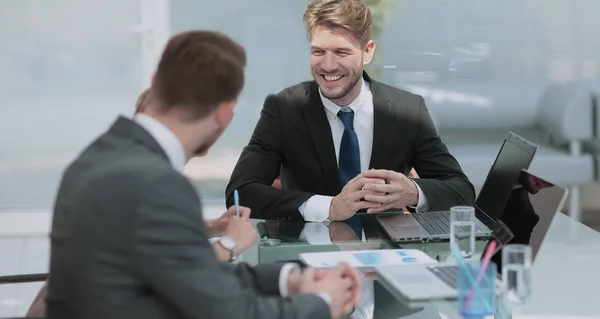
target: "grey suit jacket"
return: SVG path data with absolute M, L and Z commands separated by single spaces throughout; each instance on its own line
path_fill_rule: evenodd
M 234 265 L 220 262 L 215 257 L 204 227 L 200 201 L 195 189 L 187 179 L 172 168 L 166 155 L 149 133 L 136 123 L 120 117 L 107 132 L 91 143 L 65 171 L 55 203 L 51 235 L 51 251 L 50 274 L 47 302 L 47 315 L 49 319 L 192 318 L 330 318 L 328 305 L 317 295 L 300 294 L 285 298 L 280 297 L 278 282 L 281 265 L 261 265 L 253 268 L 245 264 Z

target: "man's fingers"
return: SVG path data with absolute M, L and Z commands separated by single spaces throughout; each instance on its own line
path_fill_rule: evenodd
M 354 283 L 352 289 L 355 301 L 357 304 L 360 300 L 360 296 L 362 281 L 360 274 L 355 268 L 349 267 L 345 274 L 347 277 L 352 279 Z
M 377 178 L 366 178 L 360 175 L 357 175 L 352 181 L 353 186 L 354 184 L 354 190 L 359 190 L 363 188 L 365 184 L 385 184 L 385 180 Z
M 351 306 L 353 299 L 353 295 L 351 291 L 347 290 L 342 293 L 343 304 L 342 302 L 342 313 L 346 314 L 350 312 L 354 307 L 347 309 L 347 307 L 350 303 Z
M 223 215 L 224 216 L 232 216 L 236 214 L 235 205 L 231 205 Z
M 390 193 L 394 191 L 394 185 L 388 184 L 365 184 L 364 189 L 369 191 L 381 193 Z
M 352 201 L 358 201 L 364 198 L 367 194 L 380 195 L 385 195 L 385 193 L 375 192 L 377 191 L 363 190 L 358 190 L 350 195 L 349 198 Z
M 337 272 L 340 276 L 344 273 L 346 272 L 349 267 L 349 264 L 346 262 L 339 262 L 333 269 L 333 271 Z
M 247 207 L 240 207 L 240 217 L 244 219 L 250 219 L 251 209 Z
M 355 305 L 359 304 L 362 297 L 362 290 L 361 288 L 362 284 L 360 280 L 359 281 L 359 282 L 354 284 L 356 285 L 352 287 L 353 300 L 352 298 L 352 300 L 354 304 Z
M 380 170 L 375 169 L 371 170 L 368 170 L 362 173 L 362 176 L 368 178 L 374 178 L 386 180 L 390 180 L 394 177 L 392 173 L 394 173 L 393 171 L 385 170 Z
M 350 294 L 352 290 L 351 289 L 354 285 L 354 281 L 351 279 L 347 277 L 343 277 L 340 282 L 338 286 L 346 291 L 347 289 Z
M 352 299 L 351 301 L 347 301 L 343 306 L 342 308 L 342 312 L 345 314 L 350 314 L 350 312 L 355 308 L 355 304 Z
M 366 201 L 378 203 L 382 203 L 383 205 L 394 202 L 397 199 L 392 196 L 388 195 L 386 195 L 385 195 L 366 194 L 364 198 L 365 198 Z

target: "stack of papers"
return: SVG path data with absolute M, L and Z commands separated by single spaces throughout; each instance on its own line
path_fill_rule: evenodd
M 311 267 L 318 268 L 325 268 L 334 267 L 341 262 L 346 262 L 351 266 L 363 271 L 368 271 L 372 270 L 377 266 L 395 266 L 436 263 L 437 261 L 420 250 L 412 249 L 397 249 L 395 250 L 364 250 L 348 251 L 332 252 L 310 253 L 304 253 L 300 254 L 300 259 L 306 264 Z

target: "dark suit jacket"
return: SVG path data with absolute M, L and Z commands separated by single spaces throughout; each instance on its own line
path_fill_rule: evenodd
M 258 122 L 249 143 L 244 149 L 234 170 L 226 190 L 227 206 L 232 205 L 234 188 L 239 190 L 241 204 L 250 207 L 254 218 L 277 219 L 303 219 L 297 208 L 314 194 L 334 196 L 340 193 L 341 188 L 331 129 L 314 80 L 287 88 L 276 95 L 269 95 L 266 99 Z M 458 163 L 440 139 L 421 96 L 397 89 L 371 79 L 365 74 L 366 80 L 370 82 L 374 108 L 374 127 L 373 146 L 369 168 L 393 170 L 407 175 L 413 166 L 421 178 L 415 180 L 426 195 L 431 210 L 446 210 L 455 205 L 472 205 L 475 197 L 474 188 L 462 171 Z M 280 174 L 284 189 L 280 190 L 270 187 L 271 183 Z
M 128 119 L 119 118 L 109 130 L 90 145 L 65 171 L 55 204 L 51 235 L 51 259 L 47 310 L 49 319 L 191 318 L 329 318 L 329 311 L 325 302 L 316 295 L 297 295 L 284 299 L 279 296 L 278 282 L 281 265 L 261 265 L 253 268 L 245 264 L 234 265 L 220 262 L 216 259 L 206 234 L 198 194 L 188 179 L 173 169 L 165 153 L 147 131 Z

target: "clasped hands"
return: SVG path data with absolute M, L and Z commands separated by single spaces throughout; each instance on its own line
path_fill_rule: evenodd
M 332 318 L 336 318 L 348 314 L 359 304 L 361 297 L 361 279 L 358 271 L 350 266 L 346 263 L 340 263 L 336 267 L 327 269 L 321 269 L 307 268 L 300 274 L 293 274 L 288 277 L 288 292 L 291 294 L 301 293 L 316 294 L 324 293 L 330 298 L 329 303 L 329 307 Z
M 416 184 L 404 174 L 388 170 L 379 170 L 371 169 L 358 175 L 347 183 L 339 194 L 333 198 L 330 206 L 329 217 L 330 220 L 345 220 L 351 217 L 358 211 L 366 208 L 368 213 L 375 213 L 385 211 L 391 209 L 401 209 L 407 206 L 415 206 L 418 204 L 419 194 Z

